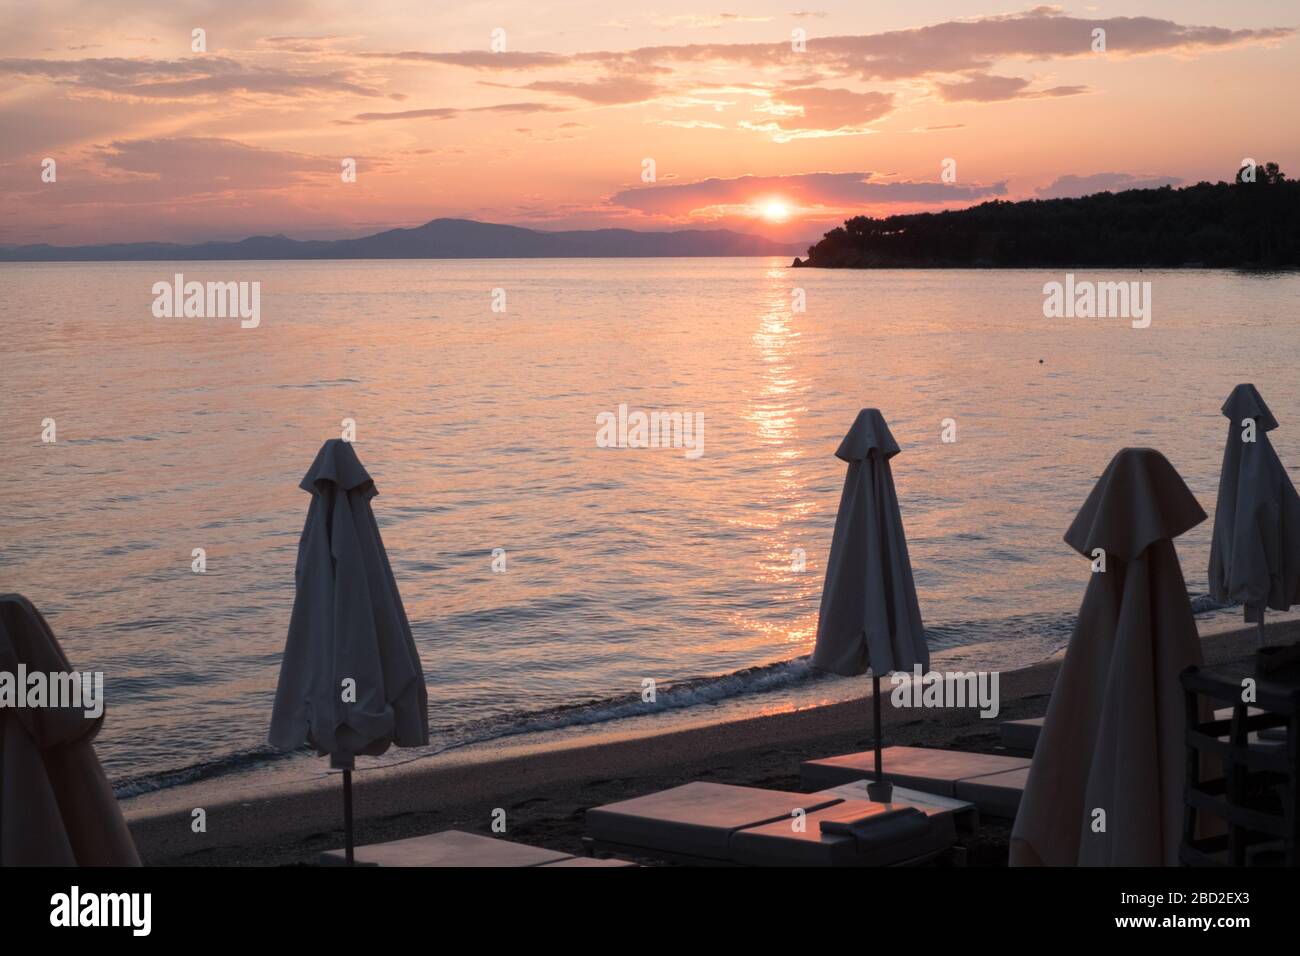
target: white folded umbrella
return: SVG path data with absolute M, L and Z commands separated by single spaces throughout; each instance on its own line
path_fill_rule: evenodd
M 271 719 L 269 742 L 284 751 L 306 744 L 331 757 L 332 766 L 343 769 L 347 844 L 351 855 L 351 773 L 356 755 L 382 755 L 390 746 L 417 747 L 428 743 L 427 695 L 421 663 L 370 503 L 379 492 L 349 443 L 336 439 L 325 442 L 300 486 L 313 495 L 298 551 L 295 600 Z
M 1066 533 L 1065 541 L 1091 562 L 1104 555 L 1104 569 L 1093 572 L 1054 688 L 1012 832 L 1010 858 L 1011 865 L 1176 865 L 1183 818 L 1185 702 L 1179 675 L 1188 666 L 1201 663 L 1199 638 L 1173 539 L 1206 518 L 1204 512 L 1171 464 L 1157 450 L 1127 448 L 1116 454 Z
M 879 676 L 895 670 L 910 670 L 917 664 L 928 670 L 929 658 L 890 461 L 900 450 L 878 409 L 862 409 L 835 454 L 848 465 L 827 566 L 812 664 L 817 669 L 847 676 L 873 671 L 877 784 L 882 783 Z M 888 787 L 880 786 L 876 792 L 887 795 Z
M 60 700 L 60 706 L 0 708 L 0 867 L 29 865 L 50 866 L 138 866 L 141 862 L 111 787 L 91 743 L 103 724 L 103 715 L 89 718 L 84 709 Z M 0 595 L 0 670 L 15 675 L 21 665 L 28 674 L 70 674 L 74 672 L 45 619 L 27 599 L 17 594 Z
M 1230 423 L 1221 471 L 1209 568 L 1210 594 L 1219 601 L 1238 601 L 1244 605 L 1244 620 L 1259 624 L 1262 637 L 1265 607 L 1283 611 L 1300 602 L 1300 499 L 1267 434 L 1279 425 L 1253 384 L 1238 384 L 1221 408 Z

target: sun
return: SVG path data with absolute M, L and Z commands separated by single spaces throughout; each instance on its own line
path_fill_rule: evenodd
M 790 214 L 790 210 L 788 206 L 785 202 L 778 200 L 771 200 L 762 205 L 762 216 L 769 221 L 778 222 L 786 220 Z

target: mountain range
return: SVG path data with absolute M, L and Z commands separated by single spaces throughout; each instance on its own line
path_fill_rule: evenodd
M 148 242 L 74 246 L 34 245 L 0 246 L 0 261 L 136 261 L 367 259 L 567 258 L 654 257 L 692 257 L 789 255 L 802 249 L 802 245 L 723 229 L 646 232 L 624 229 L 573 230 L 552 232 L 462 219 L 439 218 L 417 227 L 393 229 L 360 238 L 333 240 L 295 240 L 284 235 L 256 236 L 237 241 L 214 241 L 192 244 Z

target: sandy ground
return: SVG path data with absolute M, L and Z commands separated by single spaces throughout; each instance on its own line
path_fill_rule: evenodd
M 493 810 L 505 809 L 508 839 L 577 854 L 583 853 L 585 809 L 699 779 L 793 791 L 801 790 L 798 769 L 802 760 L 867 749 L 871 744 L 869 698 L 854 701 L 634 739 L 547 750 L 460 764 L 429 758 L 387 771 L 356 774 L 355 801 L 357 844 L 375 843 L 452 828 L 490 834 Z M 156 865 L 286 865 L 315 863 L 320 851 L 342 846 L 342 808 L 337 776 L 300 790 L 246 788 L 231 799 L 231 790 L 216 780 L 125 800 L 123 805 L 143 861 Z M 912 710 L 884 707 L 886 743 L 988 752 L 997 750 L 999 720 L 1043 716 L 1059 665 L 1059 659 L 1000 675 L 1001 712 L 996 719 L 981 719 L 975 710 Z M 985 819 L 978 834 L 963 839 L 970 865 L 1005 865 L 1011 822 Z M 1254 653 L 1254 630 L 1202 635 L 1206 664 L 1242 659 Z M 1300 639 L 1300 620 L 1269 625 L 1270 644 Z M 207 833 L 193 833 L 191 812 L 201 806 L 207 814 Z

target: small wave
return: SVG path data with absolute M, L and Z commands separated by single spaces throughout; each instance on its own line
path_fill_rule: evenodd
M 165 771 L 115 780 L 114 793 L 120 799 L 160 790 L 179 785 L 252 769 L 285 759 L 310 750 L 282 752 L 268 746 L 236 752 L 214 760 Z
M 639 696 L 620 696 L 526 712 L 518 712 L 445 730 L 442 742 L 426 749 L 390 753 L 390 758 L 413 759 L 519 735 L 607 722 L 717 702 L 747 694 L 760 693 L 822 678 L 821 674 L 812 670 L 807 657 L 752 667 L 723 675 L 683 680 L 656 687 L 656 702 L 644 703 Z M 235 753 L 212 761 L 116 781 L 115 792 L 120 799 L 257 768 L 301 754 L 311 753 L 310 747 L 288 752 L 262 747 Z
M 343 379 L 273 385 L 273 388 L 283 390 L 290 390 L 313 389 L 334 387 L 343 385 L 358 384 L 358 380 L 347 378 Z
M 414 751 L 390 752 L 392 758 L 405 761 L 516 736 L 599 724 L 720 703 L 740 697 L 787 689 L 827 678 L 811 667 L 809 655 L 751 667 L 723 674 L 681 680 L 656 686 L 654 704 L 643 701 L 639 695 L 622 695 L 528 711 L 520 711 L 443 728 L 438 744 Z M 974 645 L 1020 642 L 1022 655 L 1031 643 L 1044 657 L 1068 644 L 1077 617 L 1073 612 L 1029 614 L 986 620 L 948 623 L 925 628 L 932 653 Z M 261 746 L 195 765 L 117 781 L 114 788 L 119 797 L 128 797 L 268 765 L 311 751 L 307 748 L 287 753 Z M 1236 602 L 1217 602 L 1207 594 L 1188 594 L 1193 613 L 1202 614 L 1234 607 Z M 1019 666 L 1030 664 L 1032 660 L 1020 660 Z
M 1222 602 L 1214 599 L 1211 595 L 1204 593 L 1189 595 L 1191 603 L 1193 614 L 1201 614 L 1237 607 L 1239 602 L 1233 601 Z
M 654 703 L 644 702 L 640 696 L 620 696 L 555 707 L 529 713 L 507 715 L 488 722 L 477 723 L 462 729 L 454 743 L 444 747 L 442 751 L 511 736 L 607 722 L 720 702 L 744 695 L 766 692 L 820 679 L 825 676 L 811 668 L 808 656 L 747 668 L 722 675 L 689 679 L 656 686 Z

